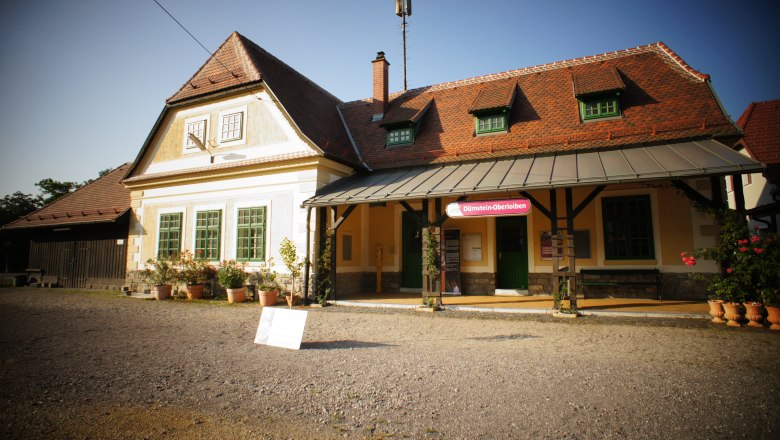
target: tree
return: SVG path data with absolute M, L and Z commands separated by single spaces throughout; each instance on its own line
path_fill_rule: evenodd
M 0 226 L 4 225 L 32 212 L 38 209 L 42 206 L 42 200 L 40 196 L 34 196 L 17 191 L 14 194 L 8 195 L 0 199 Z
M 76 189 L 80 188 L 83 184 L 65 181 L 63 182 L 54 180 L 50 178 L 46 178 L 41 180 L 35 184 L 40 189 L 43 194 L 43 204 L 45 205 L 54 201 Z

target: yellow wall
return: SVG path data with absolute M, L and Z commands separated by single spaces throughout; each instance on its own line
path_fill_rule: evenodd
M 369 249 L 369 266 L 375 265 L 375 255 L 377 246 L 381 246 L 383 257 L 383 266 L 391 266 L 393 265 L 396 254 L 400 253 L 400 249 L 396 249 L 395 232 L 395 204 L 389 202 L 385 207 L 377 206 L 368 208 L 369 224 L 368 243 Z
M 342 267 L 360 267 L 362 264 L 362 244 L 363 244 L 361 227 L 363 214 L 360 205 L 344 220 L 337 232 L 337 268 Z M 352 259 L 349 261 L 343 261 L 343 235 L 352 235 Z M 337 211 L 336 219 L 345 212 L 346 207 L 339 207 Z
M 176 110 L 162 126 L 155 143 L 156 149 L 151 160 L 153 164 L 182 158 L 191 154 L 206 154 L 204 153 L 184 153 L 184 138 L 185 120 L 204 116 L 208 117 L 208 139 L 212 142 L 208 145 L 215 145 L 219 135 L 219 115 L 221 111 L 246 106 L 246 113 L 244 117 L 245 142 L 234 146 L 219 147 L 219 151 L 230 151 L 250 145 L 261 145 L 277 143 L 287 141 L 287 137 L 282 128 L 259 99 L 254 99 L 255 94 L 244 93 L 217 100 L 211 101 L 206 105 L 189 106 Z

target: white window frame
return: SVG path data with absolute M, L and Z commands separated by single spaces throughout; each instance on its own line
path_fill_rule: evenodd
M 203 140 L 204 145 L 208 145 L 209 135 L 209 115 L 201 115 L 199 116 L 193 117 L 185 119 L 183 130 L 183 149 L 184 153 L 192 153 L 201 151 L 194 143 L 190 144 L 188 126 L 195 123 L 202 122 L 204 123 L 204 132 L 202 142 Z
M 217 122 L 217 146 L 222 147 L 244 144 L 246 139 L 247 123 L 247 106 L 242 106 L 224 110 L 219 112 Z M 224 140 L 222 139 L 223 135 L 223 118 L 233 115 L 234 114 L 241 114 L 240 133 L 239 137 L 231 138 Z
M 262 207 L 266 207 L 265 244 L 265 261 L 247 261 L 247 267 L 257 267 L 266 262 L 271 258 L 272 247 L 271 244 L 271 232 L 272 224 L 271 219 L 272 213 L 271 200 L 256 200 L 254 201 L 244 201 L 235 203 L 232 212 L 233 216 L 231 220 L 231 227 L 232 235 L 231 239 L 232 253 L 232 258 L 237 259 L 238 218 L 238 209 Z

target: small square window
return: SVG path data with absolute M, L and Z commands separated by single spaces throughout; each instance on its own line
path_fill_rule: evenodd
M 203 119 L 195 120 L 186 122 L 185 131 L 185 138 L 184 140 L 185 148 L 197 148 L 196 144 L 189 138 L 189 134 L 193 134 L 201 143 L 206 144 L 207 119 Z
M 479 116 L 476 116 L 476 123 L 477 125 L 476 130 L 477 134 L 506 131 L 507 129 L 507 117 L 506 113 L 492 113 Z
M 581 115 L 583 120 L 595 119 L 607 117 L 619 116 L 620 114 L 619 104 L 617 95 L 611 95 L 592 98 L 580 98 L 580 107 Z
M 242 138 L 243 120 L 243 112 L 237 112 L 228 114 L 221 115 L 220 122 L 220 142 L 226 142 L 238 140 Z
M 414 129 L 411 127 L 405 127 L 407 128 L 393 129 L 388 131 L 387 140 L 387 145 L 395 145 L 412 144 L 414 141 Z

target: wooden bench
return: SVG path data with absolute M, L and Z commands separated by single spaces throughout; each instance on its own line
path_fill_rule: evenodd
M 657 299 L 661 300 L 661 293 L 660 289 L 661 281 L 660 271 L 657 269 L 582 269 L 580 272 L 582 289 L 584 298 L 587 298 L 587 286 L 596 287 L 596 286 L 609 287 L 616 287 L 621 285 L 654 286 L 656 290 Z

